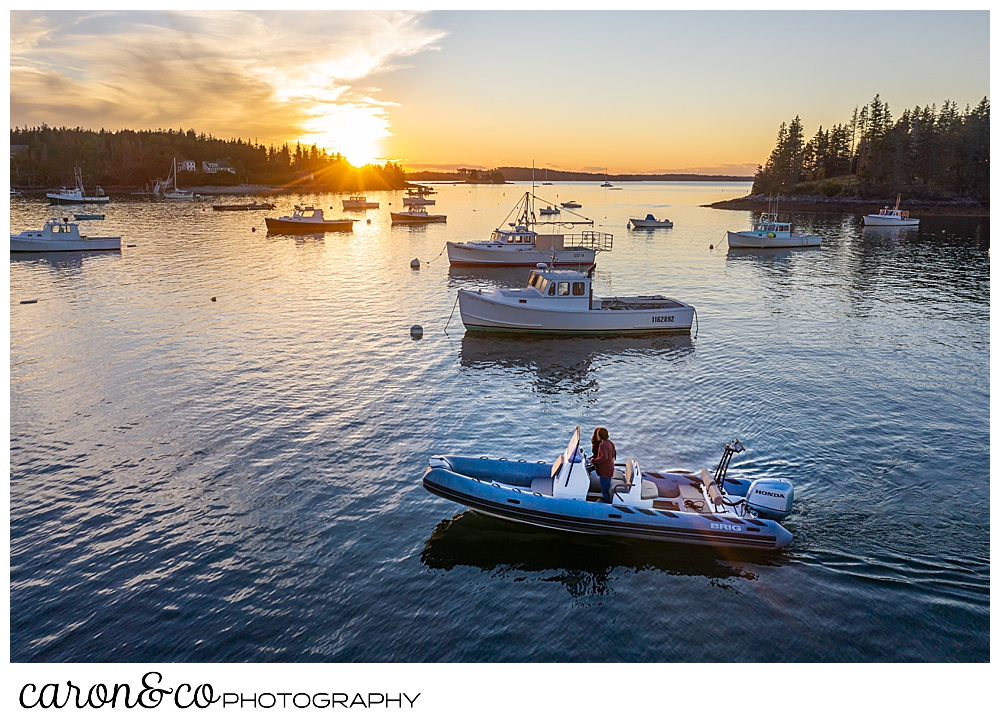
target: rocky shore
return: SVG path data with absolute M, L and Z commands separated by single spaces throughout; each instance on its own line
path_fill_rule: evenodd
M 832 197 L 820 195 L 799 195 L 797 196 L 781 196 L 779 200 L 779 212 L 837 213 L 875 213 L 884 206 L 894 207 L 896 199 L 871 199 Z M 969 199 L 935 201 L 917 200 L 903 200 L 900 205 L 901 209 L 924 216 L 972 216 L 989 217 L 989 204 L 980 204 Z M 769 201 L 773 204 L 775 198 L 760 194 L 706 204 L 706 207 L 729 210 L 767 211 Z

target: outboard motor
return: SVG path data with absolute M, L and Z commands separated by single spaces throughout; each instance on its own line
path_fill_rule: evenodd
M 752 483 L 746 491 L 745 500 L 746 506 L 761 518 L 779 521 L 791 514 L 794 495 L 793 485 L 784 479 L 763 479 Z M 744 446 L 736 439 L 725 445 L 724 451 L 715 475 L 716 484 L 730 494 L 741 494 L 738 490 L 746 481 L 727 478 L 726 474 L 733 454 L 744 451 Z
M 781 479 L 762 479 L 754 482 L 750 487 L 746 497 L 746 505 L 761 518 L 779 521 L 785 518 L 792 510 L 794 495 L 793 485 L 788 481 Z

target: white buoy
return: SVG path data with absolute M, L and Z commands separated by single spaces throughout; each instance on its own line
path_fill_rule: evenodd
M 410 267 L 415 269 L 419 269 L 420 267 L 420 262 L 418 258 L 414 258 L 410 263 Z
M 411 337 L 415 338 L 421 338 L 423 334 L 423 329 L 421 325 L 416 325 L 411 326 L 410 331 Z

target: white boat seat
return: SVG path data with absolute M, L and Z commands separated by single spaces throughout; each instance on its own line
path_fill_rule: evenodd
M 537 493 L 548 496 L 552 496 L 553 492 L 553 487 L 554 481 L 552 477 L 537 477 L 532 480 L 531 485 L 531 490 L 533 493 Z
M 634 477 L 634 472 L 636 465 L 632 459 L 626 459 L 623 475 L 619 476 L 619 470 L 616 468 L 614 477 L 612 479 L 612 496 L 616 493 L 630 493 L 635 482 Z M 654 498 L 655 496 L 655 484 L 654 486 Z
M 649 480 L 643 479 L 641 483 L 640 496 L 642 500 L 650 499 L 654 499 L 659 496 L 659 492 L 657 486 Z

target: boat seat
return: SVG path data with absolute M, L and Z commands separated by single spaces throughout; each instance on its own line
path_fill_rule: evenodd
M 642 500 L 650 499 L 654 499 L 659 496 L 659 492 L 657 486 L 649 480 L 643 479 L 641 483 L 640 496 Z
M 541 494 L 547 496 L 553 496 L 553 487 L 554 481 L 552 477 L 535 477 L 531 483 L 531 492 Z
M 656 487 L 659 497 L 672 498 L 678 498 L 681 494 L 677 480 L 669 479 L 658 473 L 652 472 L 643 472 L 643 483 L 651 483 Z
M 636 465 L 632 459 L 626 459 L 624 470 L 615 469 L 615 474 L 612 479 L 612 497 L 617 493 L 624 493 L 628 494 L 632 489 L 635 483 L 634 476 L 634 472 Z

